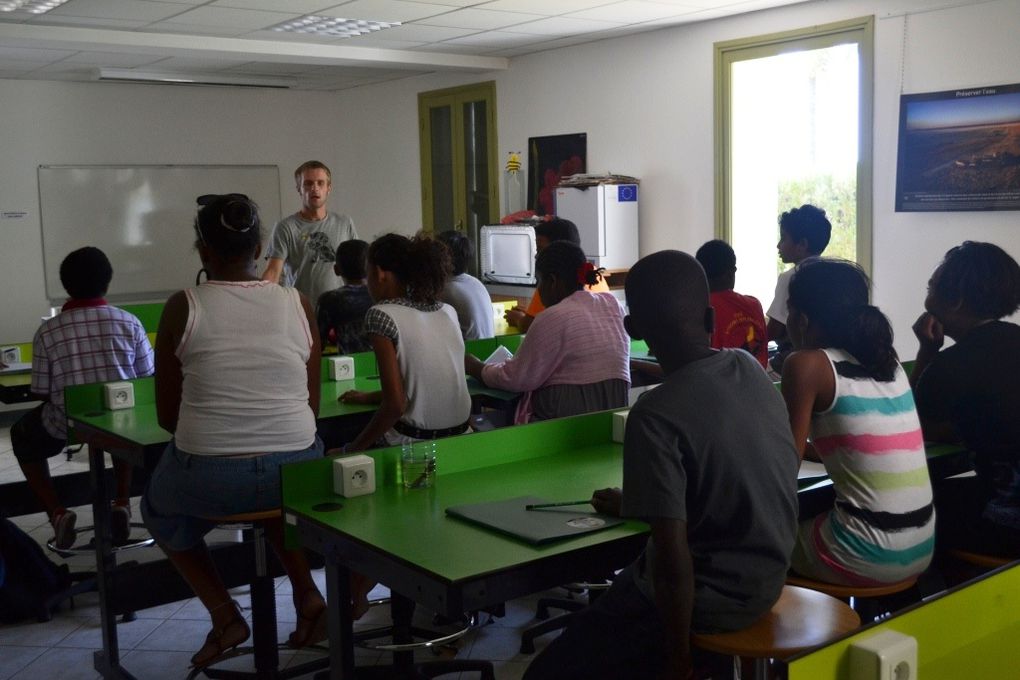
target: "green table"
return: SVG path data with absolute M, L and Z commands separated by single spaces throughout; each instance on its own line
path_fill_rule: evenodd
M 295 529 L 302 544 L 326 557 L 327 599 L 330 604 L 331 678 L 351 678 L 354 667 L 352 624 L 348 608 L 338 604 L 349 601 L 348 570 L 353 569 L 379 579 L 397 597 L 404 596 L 450 618 L 586 576 L 599 577 L 634 560 L 645 543 L 648 526 L 632 521 L 594 533 L 537 546 L 444 515 L 447 506 L 530 495 L 559 500 L 589 497 L 594 489 L 622 484 L 622 446 L 611 442 L 611 413 L 596 413 L 582 416 L 448 438 L 439 442 L 437 479 L 433 489 L 408 490 L 398 485 L 399 447 L 368 452 L 376 461 L 377 489 L 374 494 L 345 500 L 332 492 L 331 458 L 284 467 L 283 490 L 285 518 Z
M 104 452 L 137 466 L 151 469 L 170 439 L 170 434 L 157 423 L 153 377 L 133 380 L 136 407 L 114 411 L 106 410 L 103 404 L 103 388 L 101 384 L 73 386 L 65 389 L 65 402 L 69 426 L 69 439 L 88 445 L 95 532 L 95 542 L 103 650 L 95 653 L 95 669 L 107 678 L 134 678 L 120 665 L 115 616 L 120 613 L 190 596 L 183 582 L 166 585 L 126 598 L 124 592 L 132 588 L 122 569 L 118 571 L 109 528 L 110 481 L 105 473 Z M 373 355 L 369 352 L 355 355 L 355 380 L 339 382 L 328 380 L 328 363 L 322 362 L 323 380 L 318 418 L 323 422 L 369 417 L 377 409 L 375 405 L 345 404 L 336 400 L 339 395 L 350 389 L 373 391 L 380 388 Z M 476 384 L 473 389 L 469 384 L 469 392 L 485 394 L 488 398 L 513 400 L 517 395 L 484 388 Z M 241 550 L 227 551 L 223 558 L 229 565 L 248 558 L 238 556 Z M 237 567 L 222 571 L 227 579 L 230 574 L 244 574 L 244 570 Z M 144 580 L 151 565 L 141 565 L 140 578 Z M 228 588 L 243 583 L 243 579 L 235 583 L 228 583 Z

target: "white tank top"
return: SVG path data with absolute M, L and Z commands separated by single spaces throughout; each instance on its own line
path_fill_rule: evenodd
M 182 365 L 183 381 L 182 398 L 175 440 L 180 450 L 197 455 L 223 455 L 303 450 L 315 441 L 315 417 L 308 403 L 307 366 L 313 339 L 297 290 L 262 281 L 229 282 L 211 281 L 185 291 L 189 306 L 188 320 L 176 354 Z

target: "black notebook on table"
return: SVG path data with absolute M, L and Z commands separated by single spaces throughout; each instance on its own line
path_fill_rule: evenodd
M 622 524 L 622 519 L 593 512 L 590 507 L 585 505 L 526 510 L 527 505 L 551 502 L 547 499 L 530 496 L 523 496 L 504 500 L 447 507 L 446 514 L 504 533 L 537 545 Z

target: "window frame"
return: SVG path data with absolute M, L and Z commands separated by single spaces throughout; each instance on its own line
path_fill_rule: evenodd
M 867 16 L 839 22 L 715 43 L 714 50 L 715 115 L 714 119 L 716 236 L 732 244 L 732 169 L 730 163 L 732 144 L 731 108 L 732 94 L 731 66 L 735 62 L 778 55 L 791 52 L 829 47 L 856 42 L 859 53 L 858 130 L 858 152 L 856 182 L 856 255 L 858 264 L 870 275 L 872 269 L 873 231 L 873 119 L 874 97 L 874 16 Z

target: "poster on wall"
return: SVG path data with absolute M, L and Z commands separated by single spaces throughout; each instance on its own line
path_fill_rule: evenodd
M 945 211 L 1020 210 L 1020 84 L 1006 85 L 901 96 L 896 201 L 896 212 Z
M 539 215 L 554 214 L 554 193 L 560 178 L 586 171 L 586 133 L 576 133 L 550 136 L 534 137 L 529 138 L 528 175 L 528 208 Z

